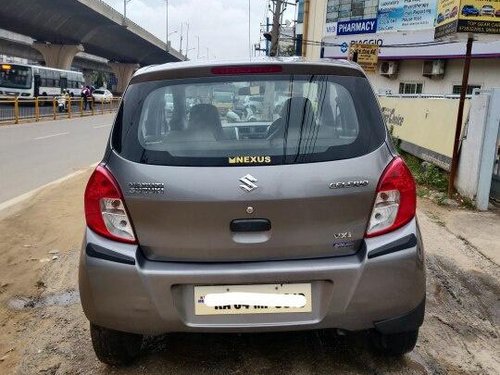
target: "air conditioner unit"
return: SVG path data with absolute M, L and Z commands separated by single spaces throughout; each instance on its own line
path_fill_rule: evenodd
M 438 59 L 440 60 L 434 60 L 424 61 L 423 66 L 422 75 L 426 77 L 433 78 L 441 78 L 444 76 L 445 70 L 445 60 L 444 60 Z
M 396 77 L 398 72 L 398 62 L 396 61 L 384 61 L 380 64 L 379 69 L 379 74 L 390 78 Z

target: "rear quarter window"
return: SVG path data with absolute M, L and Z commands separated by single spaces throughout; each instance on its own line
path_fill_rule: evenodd
M 386 134 L 379 108 L 367 79 L 362 77 L 323 75 L 282 75 L 264 76 L 234 76 L 196 78 L 135 83 L 128 88 L 120 109 L 113 132 L 113 147 L 125 158 L 138 163 L 180 166 L 220 166 L 250 164 L 286 164 L 328 161 L 357 157 L 373 151 L 384 142 Z

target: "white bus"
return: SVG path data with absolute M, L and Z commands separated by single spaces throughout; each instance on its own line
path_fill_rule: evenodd
M 22 99 L 32 99 L 39 96 L 57 96 L 61 94 L 63 89 L 67 89 L 71 96 L 80 96 L 82 86 L 84 83 L 83 73 L 79 72 L 49 68 L 40 66 L 22 64 L 0 63 L 0 98 L 6 98 L 18 97 Z

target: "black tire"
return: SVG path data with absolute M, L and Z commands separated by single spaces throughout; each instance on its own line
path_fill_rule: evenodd
M 90 326 L 91 337 L 94 351 L 97 357 L 100 361 L 109 365 L 120 366 L 131 364 L 139 355 L 142 344 L 143 337 L 142 335 L 123 332 L 113 330 L 98 326 L 91 323 Z
M 375 351 L 380 354 L 390 356 L 401 356 L 413 350 L 416 344 L 418 337 L 418 329 L 413 331 L 403 332 L 391 334 L 385 334 L 375 331 L 371 331 L 370 337 L 372 346 Z

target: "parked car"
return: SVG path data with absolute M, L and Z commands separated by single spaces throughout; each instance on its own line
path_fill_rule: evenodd
M 108 103 L 112 101 L 113 95 L 109 90 L 105 89 L 97 89 L 93 91 L 92 96 L 95 102 L 106 103 Z
M 455 18 L 458 14 L 458 6 L 454 6 L 451 11 L 449 17 L 450 18 Z
M 472 5 L 464 5 L 462 8 L 462 12 L 460 13 L 464 16 L 479 16 L 479 10 L 475 7 Z
M 496 17 L 500 17 L 500 9 L 498 9 L 495 11 L 495 15 Z
M 444 13 L 444 18 L 446 19 L 450 18 L 450 9 L 446 9 Z
M 91 176 L 84 193 L 86 227 L 80 260 L 79 281 L 81 304 L 90 324 L 90 333 L 96 356 L 103 362 L 117 365 L 130 363 L 139 355 L 143 336 L 173 332 L 239 332 L 320 329 L 336 329 L 343 333 L 367 330 L 375 348 L 386 355 L 401 355 L 414 349 L 425 310 L 425 279 L 424 250 L 416 216 L 416 186 L 410 171 L 393 146 L 370 83 L 359 65 L 345 61 L 327 62 L 280 58 L 275 60 L 252 60 L 235 63 L 172 63 L 140 69 L 133 76 L 122 101 L 104 157 Z M 209 100 L 214 87 L 223 84 L 249 93 L 258 85 L 265 109 L 286 96 L 278 118 L 268 110 L 255 115 L 257 121 L 222 123 L 218 110 Z M 176 117 L 166 121 L 163 101 L 172 94 Z M 194 96 L 199 102 L 185 109 Z
M 495 17 L 495 9 L 490 5 L 483 5 L 480 11 L 480 16 L 488 16 Z
M 441 13 L 439 13 L 436 20 L 436 23 L 439 24 L 443 22 L 444 22 L 445 18 L 443 14 Z

